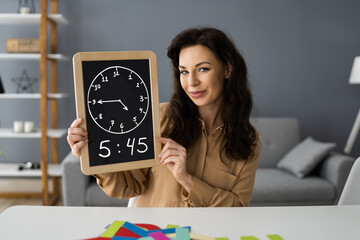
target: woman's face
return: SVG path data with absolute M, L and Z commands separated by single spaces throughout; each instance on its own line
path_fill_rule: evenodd
M 179 58 L 179 66 L 181 86 L 197 107 L 217 107 L 221 105 L 223 100 L 223 86 L 225 79 L 229 77 L 229 72 L 226 66 L 222 61 L 218 59 L 212 51 L 206 47 L 201 45 L 195 45 L 184 48 L 180 51 Z

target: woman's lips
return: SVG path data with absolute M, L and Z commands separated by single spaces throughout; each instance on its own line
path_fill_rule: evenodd
M 189 91 L 189 95 L 194 98 L 199 98 L 203 96 L 205 94 L 206 90 L 202 90 L 204 91 Z

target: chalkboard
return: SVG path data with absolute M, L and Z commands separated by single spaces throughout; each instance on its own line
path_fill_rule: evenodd
M 83 173 L 88 175 L 92 174 L 121 171 L 155 166 L 158 162 L 157 157 L 159 155 L 161 146 L 154 138 L 160 136 L 159 105 L 157 73 L 156 57 L 154 53 L 149 51 L 141 51 L 137 52 L 83 52 L 75 54 L 73 58 L 76 105 L 77 116 L 84 120 L 81 127 L 87 130 L 89 142 L 81 151 L 81 168 Z

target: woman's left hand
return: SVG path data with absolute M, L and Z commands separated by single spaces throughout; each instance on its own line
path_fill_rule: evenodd
M 174 176 L 177 181 L 185 188 L 189 193 L 192 186 L 192 176 L 187 172 L 186 163 L 186 149 L 182 146 L 169 138 L 157 138 L 157 141 L 165 145 L 164 146 L 161 151 L 159 157 L 160 159 L 160 163 L 166 165 L 171 172 Z

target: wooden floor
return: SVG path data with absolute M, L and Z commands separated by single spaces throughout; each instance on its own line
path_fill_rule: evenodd
M 41 206 L 42 204 L 42 199 L 38 198 L 0 198 L 0 214 L 9 207 L 19 205 L 34 205 Z M 56 206 L 63 206 L 63 203 L 61 195 L 58 201 L 57 200 Z

